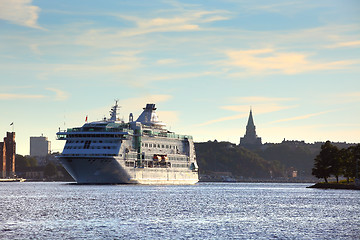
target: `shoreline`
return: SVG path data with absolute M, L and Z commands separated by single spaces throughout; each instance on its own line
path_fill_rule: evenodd
M 360 190 L 360 186 L 356 186 L 355 184 L 350 184 L 332 183 L 317 183 L 313 185 L 306 188 L 328 189 L 341 189 L 356 190 Z

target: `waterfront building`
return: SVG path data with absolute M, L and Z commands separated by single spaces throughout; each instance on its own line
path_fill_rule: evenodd
M 6 150 L 4 142 L 0 142 L 0 178 L 5 178 L 6 176 Z
M 34 157 L 39 156 L 45 156 L 49 154 L 50 154 L 51 148 L 51 143 L 52 142 L 48 141 L 48 138 L 43 136 L 38 136 L 40 137 L 30 137 L 30 156 Z
M 46 165 L 47 161 L 47 157 L 49 153 L 50 155 L 51 149 L 51 143 L 52 142 L 48 141 L 48 138 L 43 136 L 36 137 L 34 136 L 35 137 L 30 137 L 30 156 L 36 158 L 39 165 Z
M 246 132 L 244 136 L 240 138 L 240 146 L 242 146 L 249 149 L 259 148 L 262 146 L 262 142 L 260 137 L 257 136 L 256 132 L 256 128 L 254 122 L 252 113 L 252 109 L 250 109 L 250 112 L 247 125 L 246 128 Z
M 15 177 L 15 159 L 16 149 L 15 136 L 15 132 L 7 132 L 6 138 L 5 136 L 4 138 L 4 142 L 0 142 L 0 178 L 11 178 Z

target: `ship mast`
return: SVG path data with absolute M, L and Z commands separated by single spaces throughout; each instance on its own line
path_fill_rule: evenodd
M 111 108 L 110 115 L 110 121 L 116 121 L 117 119 L 117 110 L 121 107 L 119 106 L 118 105 L 118 99 L 115 100 L 115 105 Z

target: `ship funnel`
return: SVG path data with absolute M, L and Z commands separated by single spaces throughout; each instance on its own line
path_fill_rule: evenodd
M 158 117 L 155 111 L 156 109 L 155 104 L 147 104 L 145 108 L 142 109 L 144 110 L 142 113 L 138 118 L 136 121 L 136 122 L 140 122 L 145 125 L 151 125 L 162 126 L 160 127 L 166 126 L 166 124 L 159 121 Z

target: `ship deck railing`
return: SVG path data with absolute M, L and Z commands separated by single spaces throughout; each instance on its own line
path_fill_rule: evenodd
M 192 139 L 194 138 L 190 135 L 186 135 L 176 134 L 172 132 L 156 132 L 149 130 L 143 130 L 143 134 L 147 136 L 158 137 L 164 137 L 168 138 L 184 140 L 185 139 Z
M 67 130 L 59 131 L 60 132 L 68 133 L 77 132 L 133 132 L 133 130 L 128 128 L 115 128 L 112 127 L 108 128 L 88 128 L 85 130 L 82 128 L 68 128 Z
M 80 132 L 73 132 L 63 131 L 65 132 L 60 132 L 56 133 L 57 137 L 57 140 L 66 140 L 69 138 L 73 139 L 76 138 L 114 138 L 127 139 L 127 135 L 131 134 L 130 132 L 122 131 L 111 131 L 87 132 L 89 131 L 84 132 L 78 131 Z

